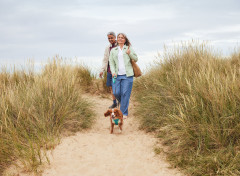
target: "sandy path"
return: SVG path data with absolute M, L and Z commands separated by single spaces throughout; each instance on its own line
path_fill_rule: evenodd
M 114 129 L 114 134 L 109 134 L 109 129 L 110 125 L 109 118 L 105 118 L 103 114 L 111 103 L 111 100 L 104 98 L 89 96 L 88 99 L 94 102 L 96 114 L 97 114 L 96 121 L 92 129 L 85 132 L 84 133 L 80 132 L 73 136 L 69 137 L 63 138 L 60 144 L 55 148 L 50 157 L 51 165 L 43 171 L 43 176 L 109 176 L 113 175 L 118 176 L 171 176 L 175 175 L 180 176 L 180 172 L 175 169 L 170 169 L 168 163 L 160 156 L 156 156 L 153 151 L 156 140 L 153 136 L 150 135 L 138 130 L 138 126 L 131 113 L 133 108 L 130 106 L 130 111 L 129 118 L 125 121 L 122 134 L 118 134 L 118 128 L 116 125 Z

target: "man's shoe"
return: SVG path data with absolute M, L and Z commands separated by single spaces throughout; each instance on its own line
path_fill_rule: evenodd
M 109 108 L 110 109 L 116 108 L 117 107 L 117 103 L 113 103 Z

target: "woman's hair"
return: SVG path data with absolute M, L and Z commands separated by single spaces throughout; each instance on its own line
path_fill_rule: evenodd
M 117 36 L 118 38 L 119 35 L 123 35 L 124 39 L 125 37 L 126 42 L 124 44 L 128 46 L 131 46 L 131 44 L 129 40 L 126 35 L 127 34 L 121 33 L 120 32 Z
M 109 35 L 114 35 L 112 36 L 116 37 L 115 33 L 111 31 L 107 33 L 107 37 Z

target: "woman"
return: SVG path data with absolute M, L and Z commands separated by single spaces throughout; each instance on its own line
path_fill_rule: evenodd
M 126 35 L 122 33 L 117 34 L 117 39 L 118 47 L 116 47 L 111 50 L 109 59 L 110 67 L 112 74 L 113 77 L 116 77 L 116 82 L 112 84 L 113 92 L 113 93 L 116 98 L 120 103 L 120 109 L 123 113 L 123 117 L 125 120 L 128 116 L 128 111 L 129 101 L 133 84 L 133 78 L 134 74 L 132 66 L 130 59 L 132 59 L 137 62 L 138 58 L 136 54 L 133 50 L 129 41 Z

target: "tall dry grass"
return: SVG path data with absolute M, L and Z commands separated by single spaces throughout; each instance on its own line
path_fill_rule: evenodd
M 77 75 L 77 83 L 84 92 L 92 94 L 105 95 L 105 97 L 108 93 L 110 96 L 110 91 L 109 87 L 106 86 L 107 78 L 107 72 L 104 72 L 103 77 L 102 79 L 96 77 L 98 77 L 97 75 L 92 73 L 92 71 L 89 66 L 84 65 L 80 65 L 75 67 L 75 71 Z
M 157 62 L 154 67 L 145 75 L 135 81 L 134 88 L 134 94 L 138 104 L 136 113 L 141 119 L 141 127 L 149 131 L 155 131 L 162 139 L 164 144 L 169 145 L 167 153 L 169 161 L 175 166 L 179 167 L 185 170 L 188 175 L 240 175 L 240 52 L 236 52 L 229 58 L 225 58 L 215 52 L 205 44 L 192 43 L 186 44 L 171 51 L 166 51 L 159 59 L 162 61 Z
M 34 73 L 34 71 L 25 72 L 24 70 L 11 73 L 4 71 L 0 73 L 0 95 L 1 99 L 0 104 L 0 175 L 7 166 L 15 160 L 18 159 L 25 170 L 30 171 L 38 172 L 39 167 L 43 161 L 48 161 L 45 154 L 47 149 L 54 148 L 58 142 L 59 136 L 62 132 L 67 131 L 73 132 L 90 127 L 93 121 L 93 114 L 90 109 L 91 105 L 81 96 L 87 83 L 79 82 L 79 79 L 85 79 L 86 75 L 79 75 L 79 72 L 85 69 L 81 67 L 74 67 L 65 63 L 60 58 L 55 58 L 46 65 L 41 73 Z M 79 88 L 83 85 L 83 90 Z

